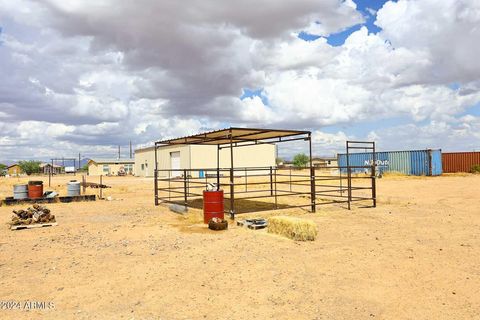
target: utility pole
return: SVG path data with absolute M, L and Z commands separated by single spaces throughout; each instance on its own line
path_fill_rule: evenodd
M 130 139 L 130 159 L 132 159 L 132 142 Z
M 120 145 L 118 145 L 118 158 L 119 160 L 121 156 Z
M 78 170 L 82 169 L 81 168 L 81 155 L 79 152 L 78 157 Z

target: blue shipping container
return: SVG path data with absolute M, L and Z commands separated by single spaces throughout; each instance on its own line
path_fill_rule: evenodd
M 377 171 L 381 173 L 386 172 L 396 172 L 408 175 L 415 175 L 419 176 L 424 175 L 428 176 L 433 174 L 433 176 L 442 174 L 442 161 L 441 150 L 429 150 L 392 151 L 384 152 L 375 152 L 375 159 Z M 371 166 L 373 162 L 373 152 L 366 152 L 364 153 L 351 153 L 349 156 L 349 166 Z M 347 166 L 346 154 L 339 154 L 337 155 L 339 166 Z M 362 172 L 369 171 L 367 168 L 354 168 L 351 172 Z M 346 172 L 346 168 L 342 168 L 342 172 Z

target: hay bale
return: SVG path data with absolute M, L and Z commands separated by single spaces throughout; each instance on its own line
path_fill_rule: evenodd
M 275 216 L 268 219 L 268 233 L 278 234 L 297 241 L 314 241 L 318 233 L 317 225 L 313 221 L 294 217 L 284 216 Z

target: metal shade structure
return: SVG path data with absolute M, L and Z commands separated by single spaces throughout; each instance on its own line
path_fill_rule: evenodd
M 310 172 L 313 172 L 312 162 L 311 131 L 287 130 L 267 129 L 230 127 L 231 128 L 207 132 L 179 138 L 160 141 L 155 142 L 155 205 L 158 205 L 158 172 L 157 149 L 162 146 L 169 145 L 217 145 L 217 185 L 220 186 L 220 148 L 230 148 L 230 207 L 229 213 L 233 219 L 235 214 L 234 169 L 234 155 L 233 148 L 258 144 L 282 142 L 300 140 L 309 141 L 309 146 Z M 315 212 L 315 189 L 313 179 L 311 189 L 312 202 L 311 207 L 312 212 Z M 185 183 L 185 204 L 187 201 L 187 188 Z
M 208 132 L 184 137 L 166 140 L 156 142 L 154 146 L 171 145 L 216 145 L 226 147 L 233 147 L 256 144 L 263 143 L 270 143 L 291 141 L 298 140 L 306 140 L 310 138 L 311 132 L 309 131 L 289 130 L 267 129 L 241 128 L 232 127 L 231 128 L 213 131 Z
M 216 169 L 206 169 L 196 168 L 195 170 L 204 170 L 212 172 L 218 186 L 227 186 L 229 190 L 229 208 L 228 212 L 233 219 L 236 213 L 235 206 L 235 194 L 244 194 L 241 200 L 274 197 L 274 208 L 277 208 L 277 198 L 283 196 L 309 196 L 308 204 L 295 206 L 299 207 L 310 207 L 312 212 L 316 212 L 316 196 L 347 198 L 343 193 L 348 191 L 348 201 L 334 200 L 330 203 L 348 202 L 349 206 L 351 201 L 372 200 L 373 194 L 370 198 L 360 197 L 352 197 L 351 190 L 368 189 L 361 187 L 352 187 L 350 174 L 343 178 L 349 178 L 346 188 L 342 185 L 342 176 L 340 171 L 339 177 L 323 176 L 315 176 L 315 169 L 312 162 L 312 144 L 310 131 L 292 130 L 285 129 L 245 128 L 232 127 L 225 129 L 213 131 L 177 138 L 159 141 L 155 142 L 155 169 L 154 173 L 155 205 L 159 205 L 159 201 L 170 203 L 179 203 L 173 199 L 182 199 L 184 205 L 188 206 L 188 197 L 201 197 L 201 194 L 194 192 L 195 188 L 204 188 L 207 181 L 207 175 L 204 179 L 191 177 L 192 168 L 188 170 L 183 169 L 183 174 L 181 179 L 169 177 L 165 179 L 159 179 L 159 172 L 172 172 L 173 170 L 158 169 L 157 149 L 166 146 L 201 145 L 217 146 L 217 158 Z M 234 148 L 264 144 L 273 144 L 292 141 L 304 141 L 308 143 L 308 151 L 309 163 L 307 167 L 309 174 L 292 175 L 291 168 L 289 175 L 280 173 L 278 167 L 248 168 L 234 168 Z M 263 182 L 247 181 L 247 172 L 258 172 L 261 170 L 268 171 L 269 181 Z M 230 149 L 230 168 L 220 168 L 220 151 L 223 147 Z M 247 188 L 253 185 L 269 185 L 270 189 L 264 190 L 269 193 L 266 195 L 249 195 L 260 191 Z M 245 172 L 245 183 L 235 183 L 235 172 Z M 331 185 L 324 185 L 327 180 L 339 180 L 340 187 L 331 190 Z M 229 182 L 221 184 L 221 174 L 229 172 Z M 307 187 L 310 190 L 292 191 L 292 185 Z M 168 183 L 168 188 L 159 188 L 158 184 L 159 180 Z M 159 191 L 168 192 L 168 197 L 160 197 Z M 374 183 L 375 170 L 371 169 L 373 176 L 368 177 Z M 235 190 L 236 187 L 245 187 L 245 191 Z M 182 183 L 177 187 L 172 187 L 171 183 Z M 325 189 L 319 191 L 315 190 L 317 186 Z M 287 181 L 276 180 L 277 178 L 289 179 Z M 281 189 L 287 185 L 290 190 Z M 341 194 L 333 196 L 333 192 Z M 352 147 L 347 144 L 347 149 Z M 348 167 L 348 172 L 352 171 Z M 370 189 L 375 190 L 374 186 Z

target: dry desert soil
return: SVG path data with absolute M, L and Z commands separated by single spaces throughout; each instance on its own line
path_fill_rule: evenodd
M 318 238 L 312 242 L 297 242 L 259 230 L 255 231 L 238 227 L 231 223 L 227 231 L 216 232 L 208 230 L 200 221 L 202 211 L 193 209 L 186 217 L 173 213 L 165 205 L 153 206 L 153 183 L 151 179 L 131 177 L 108 177 L 105 182 L 113 187 L 104 191 L 113 200 L 46 205 L 56 217 L 59 225 L 52 227 L 11 231 L 8 225 L 13 209 L 26 208 L 22 206 L 0 206 L 0 319 L 480 319 L 480 175 L 448 175 L 440 177 L 385 177 L 378 180 L 378 208 L 354 208 L 350 211 L 339 205 L 320 206 L 314 215 L 303 209 L 293 209 L 248 215 L 266 217 L 273 214 L 286 214 L 311 219 L 318 225 Z M 0 178 L 0 197 L 12 196 L 12 184 L 29 180 L 25 178 Z M 54 177 L 52 188 L 64 194 L 65 184 L 72 177 Z

